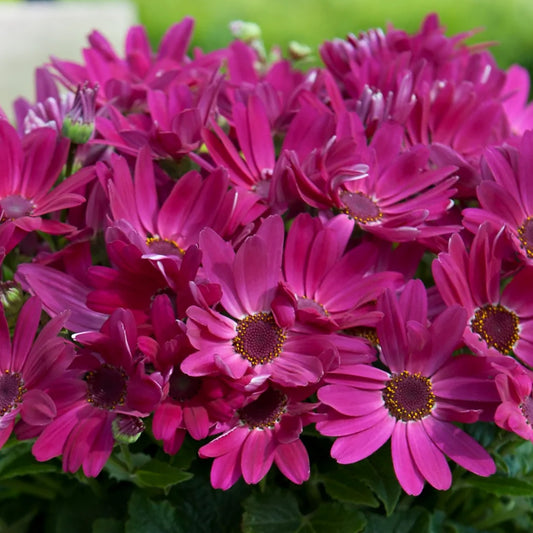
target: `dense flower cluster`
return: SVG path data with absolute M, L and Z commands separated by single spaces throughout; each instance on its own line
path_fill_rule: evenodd
M 177 454 L 186 436 L 199 441 L 199 457 L 212 459 L 211 484 L 227 490 L 240 478 L 257 484 L 274 465 L 295 484 L 309 479 L 310 461 L 301 434 L 308 424 L 332 442 L 331 454 L 340 464 L 359 462 L 390 441 L 395 474 L 406 492 L 419 495 L 426 481 L 438 490 L 451 487 L 448 459 L 483 477 L 497 469 L 488 452 L 462 429 L 482 419 L 533 441 L 533 305 L 530 295 L 533 285 L 533 116 L 526 102 L 530 79 L 522 68 L 499 69 L 485 48 L 465 45 L 466 34 L 448 38 L 433 14 L 413 36 L 391 27 L 324 43 L 319 51 L 325 67 L 301 71 L 275 51 L 267 57 L 251 43 L 237 39 L 223 50 L 187 53 L 194 23 L 189 18 L 170 28 L 154 54 L 142 27 L 129 30 L 124 56 L 118 55 L 100 33 L 92 32 L 81 65 L 56 59 L 36 72 L 36 103 L 20 99 L 15 103 L 16 127 L 0 117 L 0 253 L 3 263 L 2 299 L 6 313 L 0 313 L 0 445 L 11 436 L 34 440 L 33 455 L 41 462 L 61 455 L 65 471 L 99 475 L 118 441 L 131 441 L 148 427 L 167 454 Z

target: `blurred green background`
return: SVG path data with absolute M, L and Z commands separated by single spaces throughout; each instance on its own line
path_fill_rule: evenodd
M 506 67 L 513 63 L 519 63 L 533 70 L 533 2 L 529 0 L 419 0 L 398 1 L 376 0 L 211 0 L 133 0 L 138 7 L 140 21 L 146 25 L 154 46 L 169 26 L 186 15 L 192 15 L 196 20 L 194 44 L 207 49 L 226 46 L 230 39 L 227 23 L 237 19 L 255 22 L 261 26 L 266 47 L 277 43 L 285 50 L 289 40 L 295 40 L 311 46 L 315 51 L 322 41 L 336 37 L 344 37 L 351 32 L 356 34 L 371 27 L 385 27 L 387 23 L 410 32 L 415 31 L 426 14 L 433 11 L 438 13 L 449 35 L 478 28 L 483 30 L 468 42 L 494 41 L 498 44 L 491 48 L 501 66 Z
M 122 7 L 134 5 L 135 11 L 129 10 L 132 21 L 136 17 L 147 29 L 152 45 L 156 47 L 165 31 L 188 14 L 196 19 L 193 45 L 208 50 L 227 46 L 232 39 L 228 26 L 231 21 L 241 20 L 258 23 L 262 30 L 264 43 L 267 49 L 276 44 L 286 53 L 288 43 L 293 40 L 310 46 L 314 54 L 314 64 L 319 64 L 318 47 L 322 42 L 336 37 L 343 38 L 349 33 L 355 34 L 373 27 L 385 28 L 389 23 L 410 33 L 415 32 L 428 12 L 437 12 L 448 36 L 477 29 L 479 31 L 469 39 L 468 43 L 493 42 L 491 50 L 502 69 L 515 62 L 533 71 L 533 0 L 411 0 L 405 1 L 367 0 L 100 0 L 54 0 L 43 4 L 57 8 L 63 3 L 88 4 L 92 9 L 100 1 L 102 11 L 99 20 L 102 26 L 112 24 L 115 35 L 104 33 L 123 55 L 123 34 L 129 22 L 115 17 L 111 22 L 105 14 L 104 4 L 128 4 Z M 6 42 L 10 39 L 0 31 L 0 56 L 3 49 L 12 63 L 1 67 L 11 73 L 0 86 L 0 105 L 7 109 L 11 100 L 19 93 L 29 97 L 33 92 L 33 68 L 46 61 L 51 53 L 65 59 L 75 59 L 86 42 L 85 36 L 89 30 L 74 23 L 60 25 L 60 29 L 46 27 L 48 38 L 34 30 L 40 29 L 25 23 L 15 25 L 20 44 Z M 55 51 L 49 41 L 66 36 L 74 34 L 78 40 Z M 24 4 L 28 7 L 37 4 L 22 0 L 0 0 L 0 4 Z M 23 59 L 22 48 L 29 48 L 31 43 L 35 49 L 34 55 Z M 8 92 L 1 87 L 9 82 L 12 86 Z

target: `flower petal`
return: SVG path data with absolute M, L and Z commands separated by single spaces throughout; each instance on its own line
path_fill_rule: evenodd
M 397 421 L 388 415 L 383 422 L 368 429 L 350 436 L 340 437 L 335 441 L 332 447 L 331 452 L 332 457 L 342 464 L 347 464 L 359 461 L 369 456 L 382 446 L 390 437 Z
M 398 422 L 395 426 L 391 438 L 391 450 L 393 465 L 397 479 L 402 487 L 408 494 L 416 496 L 420 494 L 424 486 L 424 479 L 415 463 L 410 451 L 407 439 L 407 427 L 408 423 L 402 422 Z
M 431 485 L 440 490 L 447 490 L 451 485 L 452 479 L 451 472 L 444 455 L 427 434 L 423 425 L 418 422 L 407 422 L 406 435 L 411 453 L 417 467 L 422 475 Z
M 450 423 L 438 421 L 432 417 L 428 417 L 422 421 L 423 425 L 431 439 L 439 448 L 444 453 L 464 468 L 480 476 L 488 476 L 494 474 L 496 470 L 495 463 L 486 450 L 476 441 L 457 427 Z

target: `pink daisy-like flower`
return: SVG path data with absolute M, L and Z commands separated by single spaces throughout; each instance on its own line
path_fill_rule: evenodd
M 56 414 L 56 407 L 50 395 L 50 388 L 60 388 L 64 385 L 63 375 L 73 356 L 73 345 L 58 335 L 63 326 L 68 312 L 64 312 L 48 322 L 36 337 L 41 315 L 41 302 L 35 297 L 29 299 L 22 308 L 18 317 L 12 342 L 2 306 L 0 304 L 0 448 L 5 443 L 11 433 L 19 414 L 22 423 L 39 431 L 52 421 Z
M 506 81 L 502 93 L 507 97 L 503 103 L 503 107 L 510 125 L 511 131 L 514 135 L 521 137 L 526 131 L 533 128 L 533 105 L 528 103 L 530 88 L 530 76 L 527 69 L 519 65 L 511 65 L 506 74 Z
M 197 440 L 205 439 L 218 425 L 231 419 L 237 407 L 243 406 L 244 394 L 221 377 L 213 378 L 209 376 L 199 377 L 192 377 L 183 373 L 180 368 L 181 361 L 193 351 L 187 338 L 184 324 L 176 319 L 170 299 L 165 295 L 159 295 L 154 300 L 151 310 L 151 320 L 156 342 L 155 347 L 152 338 L 143 338 L 143 350 L 148 355 L 156 370 L 160 372 L 164 378 L 163 385 L 163 398 L 154 411 L 152 429 L 154 437 L 163 441 L 163 450 L 169 454 L 177 454 L 187 433 Z
M 80 334 L 76 340 L 85 346 L 71 364 L 69 378 L 64 387 L 51 392 L 57 407 L 58 416 L 44 429 L 33 445 L 32 453 L 39 462 L 63 455 L 63 470 L 75 473 L 81 466 L 87 476 L 97 476 L 111 454 L 114 443 L 113 422 L 128 420 L 145 417 L 151 413 L 161 398 L 161 386 L 153 375 L 149 376 L 145 373 L 143 361 L 144 357 L 137 347 L 137 329 L 131 312 L 120 309 L 114 312 L 99 332 L 88 332 Z
M 460 343 L 466 317 L 465 311 L 458 306 L 448 308 L 428 326 L 426 292 L 420 281 L 410 281 L 398 301 L 389 289 L 379 298 L 377 307 L 385 316 L 376 328 L 382 351 L 381 361 L 389 368 L 384 370 L 368 365 L 341 366 L 325 378 L 325 385 L 318 390 L 318 398 L 326 407 L 327 418 L 317 422 L 317 428 L 322 434 L 337 437 L 330 453 L 340 463 L 345 464 L 359 461 L 367 457 L 391 439 L 393 466 L 399 482 L 408 494 L 419 495 L 426 480 L 437 489 L 445 490 L 450 487 L 452 479 L 446 456 L 465 468 L 479 475 L 488 476 L 495 472 L 495 464 L 486 451 L 473 439 L 451 422 L 472 422 L 478 419 L 485 409 L 496 405 L 497 394 L 494 384 L 489 378 L 492 368 L 486 359 L 467 355 L 452 357 L 452 353 Z
M 343 172 L 336 176 L 325 176 L 321 166 L 314 169 L 293 162 L 294 179 L 300 195 L 309 205 L 322 209 L 335 208 L 341 210 L 353 218 L 362 229 L 387 240 L 402 242 L 449 233 L 458 230 L 459 226 L 428 224 L 439 220 L 453 204 L 451 198 L 456 190 L 452 187 L 458 178 L 449 175 L 455 170 L 451 166 L 434 169 L 429 168 L 429 149 L 420 145 L 404 150 L 402 144 L 403 129 L 399 126 L 388 123 L 380 127 L 374 136 L 368 148 L 362 143 L 357 144 L 360 155 L 360 174 Z
M 524 439 L 529 440 L 533 442 L 533 409 L 532 382 L 533 376 L 531 372 L 520 365 L 515 361 L 512 361 L 513 365 L 508 363 L 504 366 L 500 365 L 494 365 L 502 371 L 495 378 L 495 382 L 501 399 L 501 403 L 497 408 L 494 417 L 495 423 L 500 427 L 508 431 L 515 433 Z
M 86 201 L 77 191 L 95 177 L 92 167 L 84 168 L 54 187 L 67 158 L 69 143 L 67 139 L 58 139 L 57 133 L 49 128 L 41 128 L 31 132 L 20 139 L 15 129 L 6 120 L 0 120 L 0 223 L 11 220 L 15 227 L 7 252 L 16 245 L 27 233 L 36 230 L 52 234 L 61 234 L 74 230 L 74 227 L 57 220 L 45 219 L 43 215 L 78 205 Z
M 322 356 L 331 357 L 333 345 L 331 337 L 309 328 L 294 329 L 294 314 L 285 308 L 286 300 L 276 301 L 276 295 L 281 276 L 284 228 L 280 216 L 271 216 L 264 221 L 256 233 L 245 240 L 236 253 L 231 246 L 210 229 L 204 230 L 200 236 L 200 247 L 203 252 L 204 271 L 209 281 L 220 284 L 222 291 L 220 303 L 226 314 L 193 305 L 188 310 L 188 334 L 191 344 L 198 350 L 186 358 L 181 365 L 181 370 L 192 377 L 219 373 L 238 380 L 246 375 L 257 379 L 254 383 L 259 384 L 270 378 L 273 382 L 286 387 L 302 386 L 318 382 L 324 373 Z M 367 360 L 371 357 L 360 355 Z
M 493 356 L 513 354 L 527 365 L 533 365 L 533 308 L 529 294 L 533 281 L 533 266 L 524 266 L 502 290 L 502 253 L 499 249 L 502 245 L 503 227 L 497 234 L 488 222 L 482 225 L 474 238 L 469 253 L 460 235 L 454 234 L 450 239 L 448 252 L 442 252 L 432 264 L 432 270 L 436 285 L 444 301 L 448 306 L 459 304 L 466 310 L 468 318 L 463 334 L 463 340 L 476 354 Z
M 209 226 L 220 234 L 230 224 L 236 199 L 234 194 L 228 191 L 228 178 L 223 169 L 217 169 L 205 179 L 196 171 L 187 172 L 174 184 L 166 175 L 156 174 L 148 146 L 140 150 L 136 163 L 133 180 L 125 158 L 112 156 L 109 170 L 102 162 L 97 167 L 97 173 L 107 191 L 112 221 L 126 220 L 145 242 L 141 249 L 146 256 L 182 256 L 190 245 L 197 245 L 200 231 Z M 158 201 L 162 191 L 170 187 L 163 202 Z M 158 187 L 158 181 L 164 185 Z
M 478 187 L 476 192 L 480 204 L 480 208 L 467 208 L 463 210 L 464 226 L 475 233 L 481 224 L 488 222 L 498 231 L 504 225 L 512 241 L 515 248 L 525 262 L 533 264 L 533 187 L 531 183 L 531 177 L 533 170 L 533 131 L 526 131 L 522 137 L 518 148 L 509 146 L 488 148 L 485 152 L 484 159 L 485 163 L 483 175 L 484 179 Z
M 214 488 L 228 489 L 242 476 L 247 484 L 257 484 L 268 472 L 274 462 L 286 477 L 295 483 L 300 484 L 307 480 L 310 474 L 309 456 L 299 437 L 304 426 L 313 421 L 315 415 L 311 412 L 316 405 L 293 400 L 289 392 L 270 386 L 237 411 L 236 418 L 233 427 L 209 443 L 199 449 L 200 458 L 214 458 L 211 473 L 211 483 Z
M 345 250 L 355 223 L 345 215 L 339 215 L 325 222 L 302 213 L 295 218 L 288 232 L 284 256 L 284 275 L 286 282 L 286 289 L 296 300 L 297 315 L 300 320 L 335 329 L 344 329 L 356 326 L 375 326 L 382 316 L 375 309 L 375 299 L 387 288 L 396 288 L 403 283 L 403 276 L 397 272 L 376 272 L 375 267 L 379 250 L 369 242 L 360 244 L 348 251 Z
M 88 81 L 101 87 L 98 97 L 99 104 L 111 103 L 122 111 L 131 110 L 138 106 L 143 106 L 146 100 L 146 92 L 149 88 L 164 89 L 180 76 L 182 84 L 192 82 L 202 66 L 209 71 L 220 62 L 220 51 L 196 58 L 189 69 L 191 61 L 186 54 L 192 34 L 194 22 L 189 16 L 180 22 L 172 26 L 163 37 L 157 52 L 153 54 L 145 29 L 139 25 L 130 28 L 126 37 L 124 58 L 120 57 L 106 38 L 99 31 L 94 31 L 88 36 L 89 46 L 83 50 L 84 65 L 52 58 L 52 66 L 59 74 L 65 84 L 73 88 Z

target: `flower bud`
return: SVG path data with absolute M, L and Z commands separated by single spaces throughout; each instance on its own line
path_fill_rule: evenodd
M 290 57 L 294 60 L 299 60 L 304 59 L 310 56 L 312 52 L 311 47 L 295 41 L 291 41 L 288 46 L 288 52 Z
M 5 281 L 0 283 L 0 302 L 4 309 L 5 315 L 8 322 L 9 326 L 14 326 L 20 310 L 26 298 L 20 286 L 15 281 Z
M 79 85 L 77 89 L 72 107 L 63 120 L 62 131 L 62 135 L 69 138 L 74 144 L 85 144 L 91 137 L 94 130 L 94 126 L 96 99 L 98 89 L 97 85 L 91 87 L 87 81 L 83 85 Z
M 257 40 L 261 40 L 261 31 L 260 27 L 255 23 L 238 20 L 230 22 L 229 26 L 230 30 L 234 37 L 243 41 L 247 43 L 251 43 Z
M 143 420 L 137 417 L 128 415 L 118 414 L 112 423 L 113 435 L 116 441 L 120 443 L 130 444 L 138 440 L 145 427 Z

